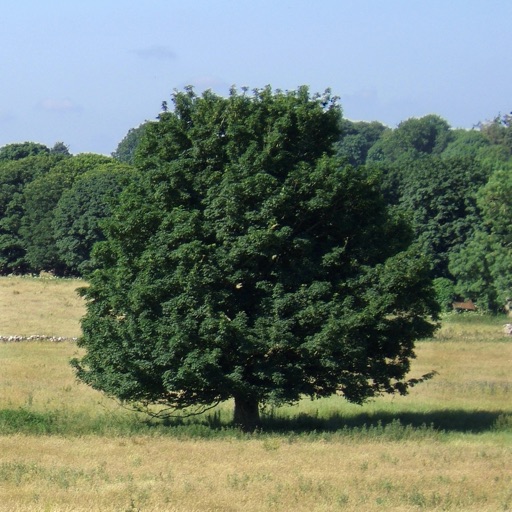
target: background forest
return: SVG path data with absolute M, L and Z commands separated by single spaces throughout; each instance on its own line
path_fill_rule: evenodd
M 384 199 L 397 213 L 409 221 L 411 236 L 432 262 L 432 272 L 439 301 L 444 309 L 450 308 L 453 300 L 472 299 L 482 311 L 500 312 L 511 296 L 512 238 L 512 115 L 499 116 L 475 126 L 472 130 L 454 129 L 437 114 L 403 121 L 394 129 L 377 122 L 356 122 L 341 118 L 341 137 L 335 144 L 341 165 L 364 167 L 378 177 Z M 0 275 L 51 272 L 58 276 L 86 277 L 92 269 L 91 252 L 95 242 L 103 240 L 102 223 L 113 215 L 120 193 L 139 177 L 142 156 L 136 152 L 144 134 L 147 122 L 130 130 L 110 157 L 94 154 L 71 155 L 63 142 L 57 142 L 52 148 L 33 142 L 10 144 L 0 148 Z

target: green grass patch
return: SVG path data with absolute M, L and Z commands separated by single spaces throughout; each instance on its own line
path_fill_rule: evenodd
M 501 433 L 512 434 L 512 413 L 500 411 L 441 410 L 426 412 L 409 412 L 391 413 L 384 410 L 347 415 L 331 414 L 326 416 L 299 412 L 301 406 L 297 406 L 297 412 L 284 414 L 277 409 L 262 415 L 262 428 L 252 434 L 246 434 L 231 425 L 227 414 L 219 412 L 206 414 L 200 417 L 170 419 L 165 421 L 150 419 L 142 415 L 123 411 L 92 416 L 82 412 L 61 410 L 38 412 L 24 408 L 0 410 L 0 436 L 17 434 L 73 437 L 92 436 L 120 437 L 137 435 L 148 436 L 162 436 L 175 438 L 204 439 L 243 438 L 273 436 L 314 440 L 332 440 L 347 439 L 363 441 L 378 439 L 391 441 L 433 439 L 447 439 L 460 434 L 471 435 Z

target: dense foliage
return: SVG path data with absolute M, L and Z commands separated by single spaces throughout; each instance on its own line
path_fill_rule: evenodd
M 102 155 L 86 154 L 71 156 L 63 143 L 56 143 L 52 150 L 39 144 L 26 143 L 6 146 L 0 150 L 3 157 L 0 161 L 0 272 L 4 274 L 13 273 L 37 273 L 47 270 L 58 275 L 82 275 L 86 268 L 82 263 L 87 262 L 93 243 L 103 237 L 99 225 L 101 219 L 111 214 L 107 205 L 101 206 L 110 196 L 115 201 L 123 185 L 127 184 L 133 173 L 132 169 Z M 81 175 L 93 172 L 105 176 L 102 184 L 96 187 L 97 194 L 88 194 L 83 189 L 82 210 L 78 209 L 70 197 L 75 182 Z M 117 170 L 124 176 L 116 181 L 106 177 Z M 82 216 L 95 217 L 85 223 Z M 73 217 L 73 223 L 64 221 Z
M 134 169 L 128 166 L 124 166 L 110 162 L 95 166 L 77 177 L 72 186 L 63 192 L 52 214 L 52 225 L 50 230 L 53 234 L 56 246 L 56 253 L 69 272 L 76 275 L 83 275 L 92 270 L 90 262 L 92 249 L 95 243 L 104 240 L 102 221 L 109 218 L 122 190 L 134 179 Z
M 129 164 L 133 164 L 134 162 L 136 151 L 145 132 L 148 123 L 146 122 L 135 128 L 130 129 L 126 135 L 121 141 L 112 155 L 118 161 Z
M 175 409 L 207 406 L 233 397 L 236 423 L 249 430 L 258 425 L 260 404 L 295 402 L 305 395 L 315 398 L 339 393 L 356 404 L 382 393 L 406 392 L 411 383 L 406 378 L 416 339 L 432 335 L 437 308 L 429 275 L 430 263 L 411 243 L 411 232 L 399 216 L 395 216 L 385 207 L 378 174 L 349 165 L 334 155 L 334 144 L 339 137 L 340 108 L 329 93 L 312 97 L 306 87 L 290 92 L 273 92 L 269 87 L 249 94 L 233 90 L 227 99 L 208 92 L 199 97 L 190 89 L 173 95 L 174 110 L 160 114 L 159 122 L 148 125 L 135 159 L 141 174 L 121 195 L 120 204 L 105 227 L 106 241 L 96 245 L 94 269 L 83 292 L 88 303 L 80 346 L 86 349 L 86 356 L 74 362 L 80 380 L 125 402 Z
M 432 155 L 426 155 L 419 158 L 393 163 L 386 168 L 383 189 L 389 203 L 397 205 L 399 209 L 407 213 L 413 228 L 415 238 L 425 254 L 429 255 L 434 263 L 433 272 L 436 277 L 449 277 L 448 265 L 450 255 L 465 245 L 481 221 L 480 212 L 477 206 L 477 192 L 486 183 L 491 170 L 473 157 L 443 157 Z
M 442 283 L 440 301 L 448 309 L 453 300 L 472 299 L 482 310 L 499 311 L 512 293 L 507 277 L 512 266 L 507 231 L 496 224 L 510 225 L 506 203 L 512 148 L 512 115 L 498 116 L 478 124 L 471 130 L 453 129 L 440 116 L 432 115 L 404 120 L 394 129 L 377 122 L 355 122 L 339 117 L 339 134 L 334 142 L 334 152 L 342 161 L 358 168 L 365 166 L 381 176 L 380 187 L 389 206 L 398 214 L 411 221 L 414 235 L 423 251 L 433 262 L 432 277 Z M 43 270 L 62 275 L 82 275 L 90 269 L 90 251 L 95 242 L 103 239 L 102 220 L 109 217 L 120 192 L 144 166 L 143 162 L 136 171 L 137 152 L 143 146 L 147 127 L 158 123 L 147 121 L 127 132 L 110 158 L 99 155 L 72 155 L 62 141 L 50 148 L 35 142 L 13 143 L 0 148 L 0 273 L 37 273 Z M 76 178 L 104 165 L 119 164 L 120 181 L 112 177 L 112 167 L 104 168 L 105 178 L 91 177 L 91 182 L 74 186 Z
M 11 161 L 20 160 L 30 156 L 33 156 L 50 153 L 50 149 L 42 144 L 31 142 L 25 142 L 23 143 L 15 143 L 4 146 L 0 149 L 0 161 Z

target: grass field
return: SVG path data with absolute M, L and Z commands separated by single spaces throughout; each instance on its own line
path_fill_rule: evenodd
M 302 402 L 296 406 L 264 411 L 265 430 L 249 436 L 229 427 L 230 403 L 206 416 L 192 420 L 178 420 L 163 426 L 126 410 L 75 380 L 68 362 L 78 351 L 75 342 L 21 342 L 0 344 L 0 511 L 335 511 L 419 511 L 423 510 L 512 511 L 512 340 L 501 333 L 505 318 L 460 315 L 446 317 L 436 339 L 419 342 L 412 376 L 436 369 L 437 377 L 413 389 L 408 397 L 383 397 L 362 407 L 347 404 L 339 398 Z M 0 334 L 48 334 L 68 337 L 78 335 L 83 303 L 73 294 L 80 281 L 0 278 Z
M 74 337 L 80 335 L 79 319 L 84 314 L 84 302 L 75 291 L 77 287 L 84 286 L 84 282 L 76 280 L 58 279 L 47 277 L 40 278 L 2 277 L 0 281 L 0 335 L 5 336 L 18 335 L 22 336 L 39 335 Z

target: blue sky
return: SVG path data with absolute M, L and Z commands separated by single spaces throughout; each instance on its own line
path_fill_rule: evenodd
M 172 91 L 193 84 L 199 92 L 207 87 L 226 95 L 231 85 L 293 89 L 306 83 L 313 92 L 322 92 L 328 87 L 340 98 L 345 118 L 357 120 L 378 120 L 394 128 L 402 120 L 435 112 L 455 127 L 471 128 L 474 124 L 512 110 L 512 53 L 511 48 L 512 0 L 146 0 L 20 0 L 3 3 L 0 39 L 0 65 L 2 81 L 0 100 L 0 146 L 14 142 L 33 141 L 50 145 L 63 140 L 72 153 L 89 152 L 110 154 L 129 129 L 157 116 L 163 100 L 169 100 Z

